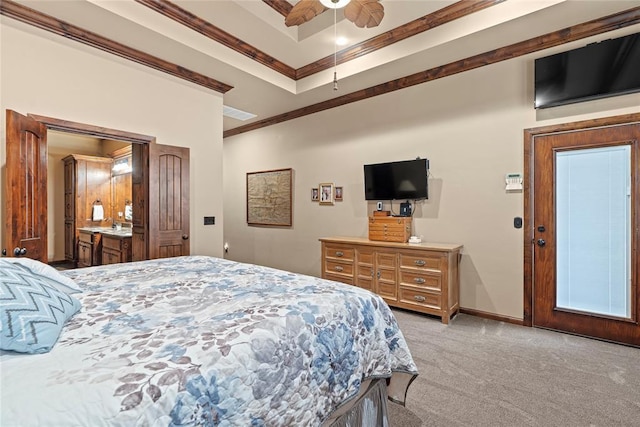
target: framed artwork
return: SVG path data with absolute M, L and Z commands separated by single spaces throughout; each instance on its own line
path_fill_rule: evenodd
M 319 186 L 319 196 L 320 198 L 319 203 L 322 205 L 334 205 L 334 183 L 321 183 Z
M 292 226 L 292 178 L 293 172 L 291 168 L 283 169 L 246 173 L 246 182 L 247 224 L 252 225 L 283 226 Z
M 311 191 L 311 200 L 315 202 L 318 202 L 319 200 L 319 189 L 317 188 L 312 188 Z
M 343 199 L 343 187 L 341 186 L 336 186 L 335 189 L 335 201 L 342 201 Z

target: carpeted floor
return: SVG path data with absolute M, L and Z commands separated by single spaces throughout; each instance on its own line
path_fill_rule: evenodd
M 550 331 L 519 326 L 460 314 L 447 326 L 437 319 L 405 311 L 393 309 L 421 374 L 409 387 L 406 408 L 389 402 L 390 427 L 447 426 L 640 426 L 640 349 Z

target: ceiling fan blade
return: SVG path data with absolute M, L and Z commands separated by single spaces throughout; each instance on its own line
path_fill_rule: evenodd
M 285 24 L 287 27 L 300 25 L 312 19 L 323 12 L 325 8 L 320 2 L 319 0 L 301 0 L 293 7 L 285 19 Z
M 378 26 L 384 17 L 384 6 L 377 0 L 353 0 L 344 8 L 344 17 L 360 28 L 370 28 Z

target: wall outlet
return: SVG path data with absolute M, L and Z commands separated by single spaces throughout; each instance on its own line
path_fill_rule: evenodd
M 205 216 L 204 219 L 204 225 L 214 225 L 215 223 L 215 217 L 213 216 Z

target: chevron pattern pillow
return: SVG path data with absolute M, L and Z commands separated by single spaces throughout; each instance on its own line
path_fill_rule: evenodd
M 14 257 L 8 257 L 2 259 L 10 263 L 21 265 L 25 268 L 27 268 L 36 275 L 43 276 L 51 280 L 51 284 L 60 290 L 68 294 L 82 292 L 82 290 L 73 280 L 57 271 L 56 269 L 51 266 L 40 261 L 24 257 L 20 258 Z
M 38 275 L 19 265 L 0 259 L 0 349 L 26 353 L 44 353 L 50 351 L 56 342 L 66 321 L 81 309 L 81 304 L 76 298 L 59 290 L 45 277 Z

